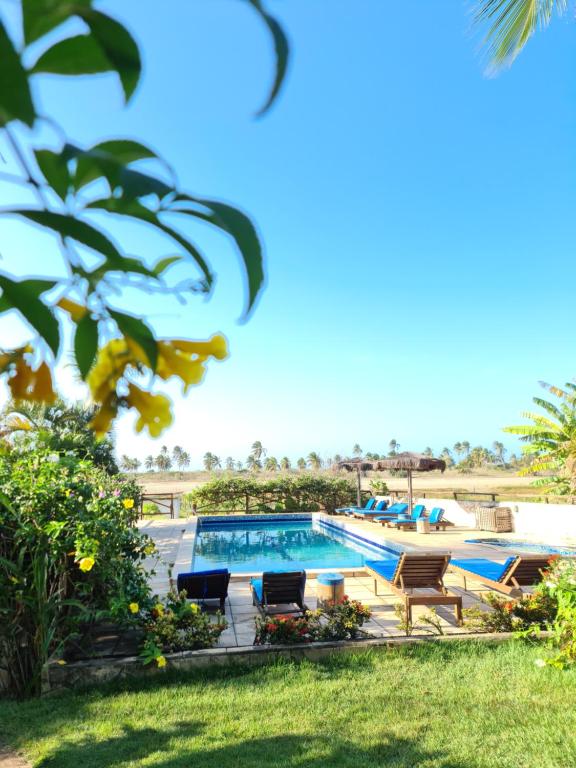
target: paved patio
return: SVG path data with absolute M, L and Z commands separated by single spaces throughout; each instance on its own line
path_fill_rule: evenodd
M 415 532 L 390 530 L 372 522 L 345 519 L 356 530 L 368 533 L 372 539 L 404 543 L 423 552 L 449 552 L 456 557 L 486 557 L 503 562 L 509 554 L 484 546 L 465 543 L 465 539 L 480 537 L 487 534 L 466 528 L 453 528 L 424 535 Z M 155 540 L 162 561 L 147 560 L 147 567 L 155 572 L 150 578 L 155 593 L 164 594 L 169 590 L 169 574 L 172 569 L 173 575 L 188 568 L 191 561 L 191 545 L 196 522 L 194 518 L 187 519 L 143 521 L 140 527 Z M 360 569 L 345 576 L 345 594 L 370 606 L 373 615 L 364 628 L 372 637 L 386 637 L 406 634 L 399 628 L 394 606 L 401 601 L 396 595 L 386 591 L 382 582 L 378 583 L 378 591 L 384 593 L 376 596 L 374 592 L 374 580 Z M 226 604 L 226 617 L 229 625 L 220 638 L 219 647 L 251 646 L 255 637 L 254 622 L 257 611 L 252 604 L 248 575 L 232 577 Z M 462 595 L 464 609 L 481 604 L 479 598 L 482 591 L 487 591 L 479 584 L 468 581 L 468 590 L 463 590 L 460 577 L 448 572 L 444 582 L 451 593 Z M 453 607 L 437 606 L 437 613 L 444 634 L 465 633 L 469 630 L 456 624 Z M 428 607 L 413 607 L 414 635 L 431 633 L 420 619 L 430 611 Z M 310 609 L 316 609 L 316 577 L 308 576 L 304 601 Z M 499 538 L 514 538 L 514 534 L 498 534 Z

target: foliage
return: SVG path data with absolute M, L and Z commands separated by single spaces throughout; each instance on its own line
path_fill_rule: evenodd
M 110 474 L 116 474 L 118 470 L 112 440 L 108 438 L 97 440 L 94 433 L 87 427 L 97 412 L 95 408 L 78 403 L 70 405 L 59 399 L 51 405 L 38 403 L 10 402 L 3 410 L 0 423 L 0 428 L 5 441 L 10 445 L 14 444 L 23 449 L 44 448 L 52 452 L 75 455 L 80 459 L 87 459 Z
M 541 382 L 541 386 L 557 397 L 559 401 L 557 405 L 537 397 L 533 398 L 533 402 L 547 413 L 545 415 L 529 412 L 522 414 L 526 418 L 532 420 L 533 424 L 506 427 L 504 431 L 521 436 L 520 440 L 524 443 L 523 453 L 529 460 L 528 465 L 520 471 L 521 475 L 542 472 L 553 473 L 550 477 L 539 478 L 533 484 L 553 488 L 555 493 L 562 495 L 573 493 L 576 489 L 576 383 L 567 383 L 563 389 Z
M 331 514 L 338 507 L 347 505 L 353 501 L 356 493 L 354 484 L 346 479 L 305 475 L 301 476 L 281 476 L 273 480 L 260 482 L 254 478 L 238 477 L 222 477 L 209 482 L 186 494 L 183 501 L 183 509 L 189 511 L 195 508 L 203 514 L 214 512 L 244 512 L 248 511 L 269 512 L 289 512 L 316 511 L 322 508 Z
M 71 3 L 65 0 L 21 1 L 18 28 L 12 29 L 0 16 L 0 56 L 4 65 L 0 93 L 0 126 L 19 174 L 4 174 L 5 180 L 29 189 L 35 201 L 31 207 L 11 206 L 1 213 L 51 234 L 64 262 L 59 267 L 51 256 L 45 260 L 50 266 L 42 277 L 32 279 L 0 273 L 0 313 L 16 312 L 37 336 L 28 343 L 0 354 L 0 368 L 15 399 L 49 403 L 55 401 L 52 367 L 64 351 L 58 316 L 66 317 L 74 327 L 72 351 L 78 374 L 87 383 L 98 410 L 90 424 L 98 435 L 105 435 L 120 409 L 133 408 L 138 412 L 137 431 L 147 428 L 154 437 L 172 422 L 169 399 L 150 390 L 157 379 L 180 378 L 184 391 L 201 380 L 208 358 L 225 359 L 228 349 L 222 335 L 200 342 L 178 339 L 157 339 L 149 323 L 117 309 L 113 297 L 127 287 L 137 291 L 160 292 L 184 301 L 188 296 L 212 291 L 213 272 L 197 244 L 185 230 L 188 224 L 210 225 L 231 238 L 243 260 L 247 286 L 246 315 L 253 308 L 264 280 L 261 243 L 251 220 L 235 207 L 182 191 L 172 168 L 151 148 L 134 139 L 114 138 L 83 147 L 65 138 L 64 132 L 51 117 L 49 100 L 40 97 L 36 80 L 44 74 L 72 77 L 111 72 L 117 74 L 126 102 L 130 102 L 141 79 L 142 64 L 140 48 L 126 27 L 116 19 L 94 8 L 91 0 Z M 126 252 L 94 218 L 103 223 L 138 221 L 165 241 L 165 247 L 154 264 Z M 262 112 L 272 104 L 282 84 L 288 60 L 288 45 L 279 23 L 264 9 L 261 0 L 246 0 L 271 32 L 276 59 L 276 78 Z M 49 146 L 35 138 L 48 125 L 58 138 Z M 173 265 L 180 265 L 184 279 L 178 282 L 169 279 Z M 146 389 L 134 383 L 135 375 L 148 376 Z
M 544 660 L 546 664 L 562 669 L 576 663 L 576 561 L 572 559 L 555 559 L 542 587 L 545 592 L 557 607 L 556 616 L 548 622 L 547 628 L 553 633 L 549 644 L 554 655 Z
M 491 592 L 482 597 L 482 601 L 489 610 L 480 607 L 464 609 L 465 623 L 469 628 L 479 632 L 521 632 L 535 628 L 546 628 L 548 622 L 552 621 L 556 613 L 557 603 L 546 590 L 540 586 L 535 589 L 533 594 L 524 595 L 520 598 L 514 599 L 503 597 Z
M 342 600 L 334 604 L 318 610 L 305 612 L 303 616 L 280 615 L 255 618 L 256 630 L 255 644 L 287 644 L 349 640 L 357 639 L 361 632 L 361 628 L 371 615 L 369 607 L 356 600 L 351 600 L 348 596 L 344 596 Z
M 560 16 L 567 9 L 567 0 L 479 0 L 476 10 L 476 23 L 489 26 L 484 40 L 487 46 L 491 69 L 497 69 L 512 63 L 538 28 L 546 28 L 550 22 L 555 8 Z
M 389 494 L 389 490 L 388 486 L 386 482 L 382 480 L 370 480 L 370 487 L 373 494 L 378 495 L 382 495 L 384 496 Z
M 161 667 L 166 665 L 165 653 L 170 653 L 187 650 L 194 650 L 212 647 L 227 626 L 226 620 L 218 613 L 216 622 L 212 622 L 208 614 L 202 613 L 198 605 L 187 600 L 185 591 L 178 593 L 172 589 L 163 600 L 159 600 L 150 608 L 136 618 L 144 625 L 145 635 L 141 656 L 145 664 L 154 663 Z
M 397 627 L 401 630 L 408 636 L 412 636 L 414 632 L 428 632 L 431 634 L 444 635 L 444 631 L 443 626 L 435 608 L 431 608 L 428 612 L 420 617 L 418 621 L 414 622 L 409 617 L 408 612 L 404 603 L 399 602 L 394 604 L 394 611 L 398 622 Z
M 62 651 L 67 641 L 84 627 L 97 619 L 108 617 L 122 621 L 130 616 L 128 606 L 132 601 L 144 606 L 149 598 L 149 588 L 141 562 L 155 550 L 153 542 L 134 527 L 139 499 L 137 485 L 109 475 L 89 462 L 73 456 L 49 454 L 45 449 L 20 453 L 13 451 L 0 458 L 0 658 L 7 674 L 11 691 L 21 697 L 39 693 L 43 668 L 49 657 Z

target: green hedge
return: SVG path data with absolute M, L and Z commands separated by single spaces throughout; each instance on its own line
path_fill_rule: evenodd
M 241 513 L 310 512 L 323 510 L 332 514 L 336 508 L 355 502 L 356 496 L 356 484 L 343 478 L 323 478 L 310 475 L 296 476 L 281 476 L 273 480 L 261 481 L 251 478 L 232 477 L 215 479 L 185 495 L 183 501 L 183 511 L 190 513 L 195 511 L 201 514 Z

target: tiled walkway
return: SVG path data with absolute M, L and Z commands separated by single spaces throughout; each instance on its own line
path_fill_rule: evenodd
M 435 532 L 426 536 L 420 536 L 414 532 L 392 531 L 369 522 L 353 521 L 354 528 L 368 532 L 373 538 L 386 539 L 416 547 L 424 551 L 451 552 L 454 556 L 485 557 L 503 561 L 507 556 L 492 549 L 464 543 L 466 538 L 474 538 L 475 532 L 465 529 L 450 529 L 445 532 Z M 350 597 L 370 606 L 373 615 L 364 628 L 371 636 L 380 637 L 406 634 L 398 626 L 399 620 L 395 613 L 394 607 L 400 599 L 390 592 L 386 593 L 382 581 L 378 585 L 378 591 L 384 593 L 376 596 L 374 592 L 374 580 L 367 575 L 360 575 L 356 574 L 345 578 L 345 593 Z M 159 594 L 165 594 L 169 587 L 169 564 L 191 562 L 187 553 L 182 559 L 182 550 L 187 546 L 185 533 L 192 522 L 185 519 L 144 522 L 141 526 L 155 541 L 164 563 L 149 561 L 146 565 L 157 572 L 151 579 L 152 588 Z M 230 584 L 229 595 L 226 605 L 226 617 L 229 626 L 221 636 L 219 645 L 223 647 L 248 646 L 253 644 L 255 631 L 254 620 L 257 612 L 252 603 L 248 577 L 241 579 L 233 578 Z M 479 604 L 481 585 L 468 582 L 467 592 L 462 588 L 460 578 L 448 572 L 444 582 L 451 593 L 462 595 L 464 609 Z M 464 633 L 470 630 L 457 626 L 453 608 L 438 605 L 437 614 L 445 634 Z M 422 622 L 422 617 L 430 611 L 428 607 L 413 607 L 414 634 L 430 634 L 429 626 Z M 307 578 L 305 602 L 310 609 L 316 609 L 316 578 Z

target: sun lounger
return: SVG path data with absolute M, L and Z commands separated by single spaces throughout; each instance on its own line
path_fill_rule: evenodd
M 253 603 L 263 615 L 270 613 L 271 606 L 279 606 L 294 605 L 298 606 L 298 611 L 282 609 L 282 613 L 302 613 L 307 610 L 304 601 L 304 594 L 306 579 L 306 571 L 276 572 L 263 572 L 262 578 L 253 578 L 250 583 L 253 599 Z
M 484 558 L 469 558 L 452 560 L 450 564 L 451 570 L 462 576 L 465 590 L 467 578 L 485 585 L 497 591 L 513 596 L 518 596 L 522 594 L 522 587 L 533 586 L 542 580 L 542 572 L 549 567 L 550 556 L 521 554 L 509 557 L 504 563 Z
M 387 506 L 388 502 L 385 500 L 380 500 L 371 510 L 363 509 L 356 509 L 351 513 L 353 517 L 361 519 L 365 519 L 374 517 L 380 515 L 386 511 Z
M 424 515 L 425 509 L 425 505 L 415 505 L 410 516 L 410 517 L 400 515 L 393 518 L 385 519 L 381 521 L 382 525 L 391 527 L 392 526 L 399 528 L 408 527 L 415 527 L 416 521 Z
M 404 503 L 395 503 L 390 507 L 385 510 L 384 514 L 381 514 L 372 518 L 374 522 L 382 523 L 387 520 L 393 519 L 405 513 L 408 508 L 408 504 Z
M 338 508 L 335 509 L 336 514 L 353 514 L 353 510 L 371 510 L 376 504 L 376 498 L 370 498 L 366 503 L 364 507 L 356 507 L 354 506 Z
M 449 594 L 443 582 L 443 578 L 450 560 L 450 554 L 426 553 L 417 554 L 403 553 L 400 557 L 387 560 L 378 560 L 366 561 L 365 566 L 368 571 L 374 578 L 374 591 L 377 596 L 377 585 L 379 580 L 384 582 L 387 588 L 404 599 L 408 621 L 412 622 L 412 606 L 417 605 L 447 605 L 454 606 L 458 623 L 462 624 L 462 596 Z M 414 589 L 423 590 L 434 590 L 433 594 L 420 592 L 414 593 Z
M 225 602 L 228 592 L 228 587 L 230 579 L 230 572 L 226 569 L 213 570 L 197 572 L 181 573 L 177 575 L 177 588 L 178 592 L 185 590 L 187 594 L 187 599 L 200 601 L 215 600 L 220 600 L 220 609 L 224 614 L 225 610 Z

